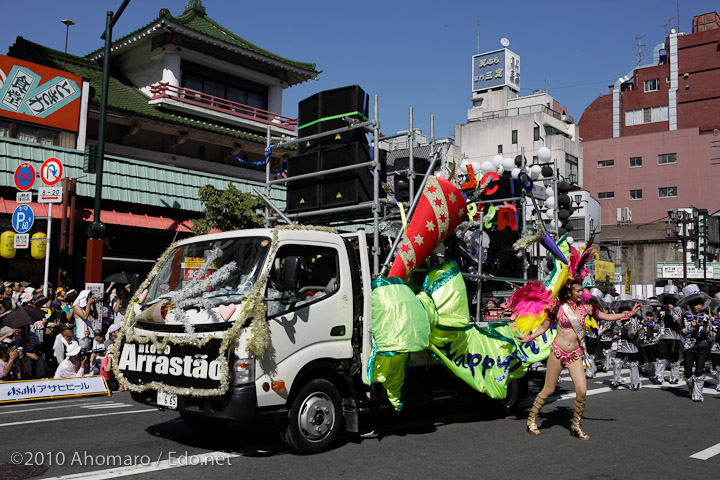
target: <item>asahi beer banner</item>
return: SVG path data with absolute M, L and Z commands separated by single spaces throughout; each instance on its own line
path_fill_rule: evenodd
M 106 384 L 101 376 L 85 376 L 79 377 L 56 379 L 45 379 L 21 381 L 0 382 L 0 403 L 29 400 L 52 399 L 94 395 L 110 395 Z
M 0 116 L 13 119 L 71 131 L 78 131 L 82 78 L 74 74 L 13 58 L 0 55 Z
M 128 342 L 123 344 L 118 364 L 118 368 L 130 383 L 137 385 L 159 382 L 169 386 L 206 389 L 215 389 L 221 387 L 223 359 L 219 358 L 222 339 L 211 339 L 201 347 L 193 345 L 180 345 L 169 343 L 162 349 L 158 349 L 153 342 L 141 343 Z

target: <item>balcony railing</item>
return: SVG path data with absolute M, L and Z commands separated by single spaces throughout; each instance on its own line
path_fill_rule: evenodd
M 297 118 L 292 118 L 257 108 L 210 95 L 197 91 L 160 82 L 149 87 L 152 94 L 152 100 L 165 98 L 246 119 L 274 126 L 294 132 L 298 124 Z

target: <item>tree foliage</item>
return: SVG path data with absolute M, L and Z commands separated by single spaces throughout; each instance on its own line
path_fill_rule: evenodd
M 230 182 L 225 190 L 219 190 L 210 184 L 199 189 L 199 200 L 203 203 L 205 216 L 206 217 L 194 220 L 192 229 L 195 234 L 203 234 L 215 229 L 226 231 L 238 229 L 260 227 L 263 222 L 262 210 L 264 205 L 263 200 L 249 193 L 240 191 Z

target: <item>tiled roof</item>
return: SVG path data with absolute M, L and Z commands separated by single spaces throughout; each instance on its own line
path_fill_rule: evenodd
M 114 41 L 113 44 L 119 43 L 144 31 L 164 19 L 172 22 L 199 33 L 228 44 L 266 57 L 295 68 L 308 71 L 308 74 L 318 74 L 315 63 L 300 62 L 288 59 L 265 50 L 242 38 L 216 22 L 207 16 L 205 8 L 200 0 L 190 0 L 183 13 L 175 18 L 168 9 L 164 8 L 160 10 L 158 18 L 129 34 Z M 102 52 L 102 47 L 87 55 L 88 59 Z
M 258 143 L 265 144 L 265 137 L 244 131 L 227 127 L 220 125 L 185 117 L 164 111 L 148 103 L 149 99 L 133 85 L 111 72 L 109 83 L 108 108 L 114 110 L 173 124 L 207 131 Z M 95 62 L 85 58 L 61 52 L 29 41 L 21 37 L 17 37 L 16 43 L 7 51 L 9 56 L 29 61 L 53 68 L 62 69 L 65 64 L 66 70 L 89 80 L 91 87 L 89 102 L 99 106 L 102 92 L 102 67 Z
M 203 212 L 203 205 L 198 199 L 198 190 L 205 185 L 212 185 L 219 189 L 225 189 L 229 183 L 233 183 L 241 192 L 253 193 L 252 187 L 263 189 L 264 185 L 259 182 L 185 168 L 153 163 L 110 155 L 106 155 L 104 164 L 103 185 L 103 199 L 157 207 L 174 208 L 196 212 Z M 76 150 L 27 142 L 9 138 L 0 138 L 0 157 L 6 161 L 0 163 L 0 185 L 10 186 L 14 184 L 14 170 L 20 163 L 30 162 L 39 173 L 43 161 L 50 157 L 58 158 L 63 164 L 65 177 L 78 179 L 77 195 L 83 197 L 95 197 L 95 174 L 83 174 L 84 153 Z M 272 188 L 271 197 L 280 208 L 285 207 L 285 188 Z M 41 183 L 39 178 L 35 185 L 36 189 Z

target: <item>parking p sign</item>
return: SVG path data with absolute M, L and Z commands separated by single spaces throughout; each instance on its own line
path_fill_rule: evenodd
M 21 205 L 17 206 L 12 215 L 12 222 L 13 228 L 17 233 L 22 234 L 27 233 L 31 228 L 34 222 L 34 213 L 31 207 L 25 203 Z

